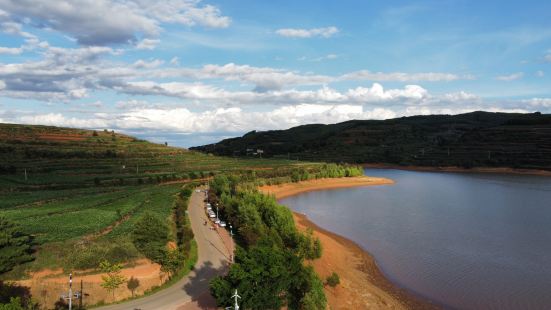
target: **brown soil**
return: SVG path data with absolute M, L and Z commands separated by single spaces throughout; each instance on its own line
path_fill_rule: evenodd
M 323 254 L 320 259 L 309 262 L 323 280 L 334 271 L 339 275 L 341 284 L 334 288 L 326 286 L 324 290 L 328 299 L 329 309 L 437 309 L 438 307 L 411 294 L 399 288 L 386 279 L 379 269 L 373 257 L 352 241 L 323 229 L 311 222 L 303 215 L 294 213 L 294 220 L 299 230 L 313 229 L 314 235 L 320 239 L 323 249 Z M 393 184 L 391 180 L 380 178 L 362 177 L 358 178 L 350 178 L 315 180 L 297 183 L 286 184 L 278 186 L 266 186 L 259 189 L 265 193 L 273 194 L 278 199 L 303 192 L 313 190 L 359 186 L 386 184 Z
M 369 168 L 394 169 L 417 171 L 440 172 L 451 172 L 474 173 L 489 173 L 510 174 L 533 175 L 547 176 L 551 176 L 551 171 L 547 170 L 535 169 L 521 169 L 502 167 L 481 167 L 465 168 L 453 166 L 438 167 L 416 166 L 404 166 L 381 164 L 363 164 L 364 167 Z
M 62 294 L 67 294 L 68 290 L 68 274 L 66 274 L 60 269 L 55 270 L 48 269 L 31 273 L 31 278 L 26 280 L 16 281 L 19 285 L 30 287 L 31 293 L 43 306 L 52 307 Z M 160 265 L 153 263 L 145 258 L 136 262 L 135 266 L 122 269 L 121 274 L 128 279 L 132 276 L 139 280 L 140 285 L 135 291 L 135 295 L 141 295 L 146 290 L 160 285 L 167 280 L 167 275 L 160 271 Z M 82 280 L 84 294 L 90 294 L 84 298 L 84 304 L 96 304 L 102 301 L 110 303 L 114 301 L 112 294 L 100 286 L 102 282 L 102 274 L 89 274 L 90 270 L 83 270 L 81 271 L 73 271 L 73 291 L 79 291 Z M 115 291 L 116 300 L 120 300 L 128 298 L 132 296 L 131 292 L 127 288 L 125 283 Z
M 361 176 L 361 177 L 340 178 L 320 179 L 311 180 L 295 183 L 288 183 L 277 185 L 260 186 L 259 190 L 266 194 L 275 195 L 276 199 L 281 199 L 290 196 L 305 192 L 318 190 L 365 186 L 376 185 L 385 185 L 394 183 L 392 180 L 384 178 L 370 177 Z

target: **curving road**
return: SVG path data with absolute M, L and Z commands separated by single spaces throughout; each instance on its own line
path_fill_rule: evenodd
M 149 296 L 123 303 L 97 308 L 103 310 L 132 310 L 136 309 L 147 310 L 172 310 L 180 308 L 209 308 L 211 301 L 209 300 L 208 287 L 209 281 L 217 275 L 224 274 L 227 270 L 230 257 L 230 251 L 226 245 L 222 242 L 222 238 L 216 231 L 209 229 L 209 225 L 202 224 L 207 218 L 204 211 L 204 200 L 205 196 L 204 192 L 197 193 L 195 190 L 190 199 L 188 210 L 192 228 L 198 247 L 198 261 L 194 269 L 184 278 L 172 286 Z M 220 230 L 225 240 L 229 239 L 225 230 Z

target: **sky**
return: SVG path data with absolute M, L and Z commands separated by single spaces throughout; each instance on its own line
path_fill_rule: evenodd
M 341 1 L 175 0 L 0 0 L 0 122 L 49 125 L 93 129 L 111 129 L 157 142 L 186 147 L 207 144 L 255 130 L 284 129 L 308 123 L 335 123 L 353 119 L 383 119 L 424 114 L 456 114 L 479 110 L 491 111 L 551 113 L 551 1 L 477 1 L 455 0 L 413 1 Z

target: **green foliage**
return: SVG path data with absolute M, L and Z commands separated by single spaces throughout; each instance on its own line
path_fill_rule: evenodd
M 296 228 L 290 210 L 276 202 L 274 198 L 260 193 L 243 182 L 243 177 L 229 176 L 216 176 L 211 183 L 211 192 L 214 196 L 208 197 L 211 201 L 218 204 L 223 217 L 237 228 L 237 240 L 243 245 L 235 252 L 235 262 L 230 268 L 228 275 L 213 280 L 210 287 L 212 295 L 216 298 L 219 306 L 228 306 L 233 290 L 237 288 L 243 299 L 243 307 L 249 309 L 278 309 L 286 305 L 291 309 L 323 309 L 326 302 L 322 283 L 311 269 L 303 265 L 303 259 L 313 259 L 321 256 L 321 245 L 318 239 L 313 237 L 311 232 L 302 235 Z
M 157 263 L 161 263 L 165 255 L 165 251 L 168 241 L 168 229 L 166 222 L 151 213 L 147 212 L 136 222 L 132 234 L 132 239 L 134 244 L 139 251 L 148 258 Z
M 161 271 L 168 273 L 171 278 L 183 265 L 185 261 L 184 254 L 180 250 L 176 248 L 177 249 L 169 249 L 165 250 L 163 257 L 160 263 L 161 265 Z
M 10 270 L 14 267 L 18 265 L 32 260 L 32 248 L 31 250 L 32 241 L 31 237 L 23 232 L 22 231 L 21 227 L 14 223 L 9 221 L 0 215 L 0 274 Z
M 132 295 L 132 297 L 134 297 L 135 291 L 140 285 L 140 283 L 138 279 L 132 276 L 127 282 L 127 288 L 131 291 Z
M 20 297 L 13 297 L 9 300 L 11 301 L 7 304 L 0 304 L 0 310 L 27 310 L 23 307 L 22 302 Z
M 340 285 L 340 279 L 337 273 L 335 272 L 334 271 L 331 275 L 326 278 L 326 284 L 332 287 L 336 287 L 339 283 Z
M 126 277 L 120 274 L 121 273 L 122 265 L 120 264 L 112 264 L 107 261 L 104 261 L 100 263 L 99 267 L 102 272 L 107 274 L 102 276 L 102 282 L 100 286 L 113 293 L 114 298 L 114 293 L 117 288 L 121 285 L 126 282 Z

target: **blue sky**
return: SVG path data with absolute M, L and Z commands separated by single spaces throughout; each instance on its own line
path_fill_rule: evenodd
M 551 3 L 547 1 L 294 1 L 248 1 L 173 0 L 160 2 L 149 0 L 104 1 L 78 0 L 68 1 L 0 0 L 0 122 L 52 125 L 98 129 L 107 128 L 174 145 L 189 146 L 208 143 L 254 130 L 282 129 L 306 123 L 333 123 L 353 119 L 381 119 L 420 114 L 455 114 L 478 110 L 514 112 L 551 112 Z

